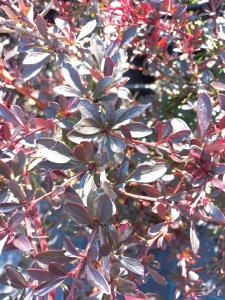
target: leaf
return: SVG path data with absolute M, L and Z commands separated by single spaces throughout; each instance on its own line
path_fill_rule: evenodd
M 107 56 L 105 59 L 104 70 L 104 76 L 111 76 L 113 74 L 114 64 L 114 63 L 111 57 Z
M 21 200 L 23 200 L 25 196 L 24 195 L 24 194 L 19 185 L 17 181 L 13 180 L 10 180 L 8 183 L 8 187 L 11 192 L 12 192 L 15 197 Z
M 139 116 L 143 114 L 143 113 L 149 105 L 137 105 L 132 107 L 131 107 L 127 109 L 120 109 L 116 111 L 116 118 L 115 123 L 116 125 L 121 123 L 127 120 L 129 120 Z
M 120 153 L 124 152 L 124 151 L 126 147 L 126 146 L 125 142 L 121 139 L 117 137 L 113 136 L 110 136 L 109 138 L 110 146 L 111 150 L 116 153 Z
M 73 151 L 73 153 L 78 160 L 85 162 L 89 162 L 95 150 L 93 144 L 89 142 L 84 141 L 78 145 L 77 145 Z
M 27 252 L 31 250 L 32 247 L 31 246 L 30 242 L 27 237 L 26 235 L 22 234 L 21 234 L 17 236 L 13 241 L 14 246 L 20 250 L 23 251 Z
M 217 164 L 213 171 L 215 172 L 213 173 L 217 175 L 224 174 L 225 174 L 225 164 L 223 163 L 219 163 L 221 164 Z
M 43 157 L 51 162 L 61 164 L 66 163 L 70 161 L 72 156 L 72 153 L 68 146 L 54 139 L 50 138 L 42 138 L 38 140 L 37 141 L 37 146 Z
M 39 74 L 42 69 L 47 62 L 48 61 L 48 57 L 46 57 L 46 58 L 39 62 L 40 63 L 26 65 L 24 66 L 22 74 L 22 77 L 24 81 L 25 82 L 29 80 Z
M 62 282 L 63 284 L 64 279 L 60 279 L 54 282 L 44 282 L 39 285 L 33 289 L 33 294 L 38 297 L 44 296 L 48 294 L 51 291 L 55 289 L 60 285 L 61 285 Z
M 83 118 L 75 125 L 73 126 L 74 130 L 81 134 L 87 135 L 91 135 L 95 134 L 100 133 L 101 129 L 96 121 L 92 119 L 88 118 Z
M 225 217 L 223 213 L 222 213 L 220 209 L 213 204 L 211 203 L 209 203 L 205 205 L 204 208 L 207 214 L 211 217 L 212 217 L 213 221 L 218 222 L 216 223 L 224 224 L 225 222 Z
M 16 203 L 0 203 L 0 213 L 5 213 L 10 212 L 17 209 L 21 207 L 21 205 Z
M 130 27 L 124 32 L 122 40 L 120 46 L 123 47 L 127 45 L 129 43 L 136 37 L 137 33 L 137 27 L 138 26 L 134 25 Z
M 221 109 L 225 110 L 225 95 L 220 93 L 217 95 L 217 100 L 219 104 Z
M 212 88 L 216 89 L 218 91 L 225 91 L 225 84 L 220 82 L 214 82 L 210 84 L 214 87 Z
M 9 236 L 8 235 L 9 234 L 4 235 L 0 240 L 0 255 L 1 255 L 5 245 L 7 241 Z
M 193 223 L 192 223 L 190 227 L 190 240 L 192 248 L 193 253 L 196 255 L 197 255 L 200 245 L 200 241 L 198 237 L 196 229 Z
M 87 208 L 77 203 L 69 202 L 67 202 L 64 206 L 64 208 L 67 214 L 79 224 L 86 225 L 91 224 L 92 222 L 92 220 L 90 216 Z
M 15 156 L 12 162 L 12 166 L 14 175 L 15 177 L 19 175 L 22 175 L 23 173 L 26 161 L 26 156 L 23 149 L 21 149 Z
M 186 13 L 187 5 L 179 5 L 176 9 L 174 13 L 173 12 L 173 16 L 175 19 L 179 19 L 182 18 L 185 13 Z
M 10 229 L 14 229 L 17 228 L 20 224 L 21 226 L 21 224 L 23 220 L 23 213 L 21 212 L 17 212 L 15 213 L 14 213 L 11 217 L 8 222 L 8 227 L 12 228 Z
M 165 225 L 165 223 L 161 222 L 163 223 L 159 223 L 152 226 L 148 229 L 148 235 L 152 236 L 150 237 L 155 237 L 157 235 L 164 229 Z
M 10 285 L 18 289 L 26 288 L 28 285 L 28 284 L 22 275 L 10 266 L 7 266 L 6 269 L 6 274 L 10 281 Z
M 101 194 L 95 199 L 94 204 L 94 216 L 97 220 L 103 224 L 106 224 L 111 218 L 115 212 L 114 204 L 109 197 L 105 194 Z
M 14 115 L 6 106 L 1 103 L 0 104 L 0 116 L 6 121 L 10 123 L 15 127 L 19 126 L 20 124 L 20 123 L 16 117 Z
M 59 276 L 63 277 L 62 276 L 64 277 L 67 273 L 66 274 L 64 266 L 58 263 L 55 263 L 53 262 L 49 264 L 48 267 L 49 272 L 54 275 L 59 277 Z
M 86 100 L 80 100 L 78 106 L 78 108 L 82 116 L 86 118 L 89 118 L 95 121 L 101 128 L 101 118 L 100 114 L 96 105 Z
M 24 60 L 23 59 L 23 64 L 26 65 L 31 65 L 35 64 L 40 63 L 44 60 L 50 56 L 50 54 L 46 52 L 29 52 L 26 56 Z
M 62 73 L 66 81 L 73 89 L 78 91 L 78 92 L 82 94 L 84 91 L 83 85 L 82 85 L 80 77 L 76 69 L 69 63 L 63 62 L 62 69 Z
M 126 126 L 129 130 L 131 134 L 132 138 L 142 138 L 150 135 L 151 133 L 152 135 L 153 130 L 149 128 L 144 124 L 140 122 L 135 122 L 127 124 L 126 125 Z
M 48 30 L 47 25 L 44 19 L 41 15 L 38 14 L 36 18 L 36 21 L 35 22 L 38 29 L 38 30 L 43 37 L 48 38 Z
M 100 98 L 105 95 L 104 94 L 105 90 L 111 88 L 113 84 L 113 78 L 112 76 L 109 76 L 105 77 L 98 82 L 96 87 L 93 93 L 93 97 L 96 99 Z
M 78 133 L 76 130 L 73 130 L 71 131 L 67 134 L 67 138 L 74 143 L 78 144 L 84 141 L 88 141 L 90 142 L 94 140 L 96 136 L 95 134 L 89 134 L 91 135 L 85 134 L 86 135 Z M 85 131 L 86 133 L 86 130 Z
M 91 52 L 95 58 L 98 65 L 99 69 L 101 69 L 101 65 L 102 61 L 105 56 L 105 46 L 103 41 L 101 37 L 100 39 L 100 36 L 96 34 L 93 34 L 91 37 L 91 42 L 90 40 L 91 48 Z
M 159 275 L 159 272 L 151 268 L 148 269 L 148 270 L 152 278 L 159 284 L 164 286 L 167 285 L 167 281 L 166 280 L 160 273 Z
M 95 19 L 88 22 L 88 23 L 83 26 L 77 38 L 78 41 L 82 39 L 91 33 L 96 27 L 97 23 Z
M 110 295 L 111 294 L 110 287 L 107 281 L 103 275 L 102 273 L 101 273 L 91 265 L 89 264 L 87 264 L 85 269 L 86 273 L 87 279 L 89 282 L 93 287 L 97 287 L 104 293 L 108 295 Z
M 197 106 L 197 123 L 200 136 L 203 139 L 206 134 L 207 130 L 210 124 L 212 116 L 212 107 L 211 100 L 207 93 L 201 93 L 198 99 Z
M 53 281 L 57 279 L 59 277 L 52 274 L 48 272 L 50 271 L 42 269 L 41 269 L 29 268 L 31 269 L 27 269 L 27 272 L 32 278 L 41 282 L 46 281 Z
M 68 86 L 61 85 L 61 86 L 54 87 L 54 92 L 60 95 L 62 95 L 66 97 L 82 97 L 82 93 L 78 90 L 76 89 L 75 91 L 75 89 Z
M 70 257 L 65 255 L 66 250 L 49 250 L 47 251 L 39 252 L 34 258 L 38 261 L 42 263 L 47 265 L 52 262 L 61 263 L 63 264 L 66 263 L 68 264 L 70 261 L 74 259 L 75 258 Z
M 224 49 L 220 49 L 219 54 L 220 54 L 220 58 L 221 58 L 223 64 L 225 64 L 225 50 Z
M 0 161 L 0 174 L 4 176 L 5 178 L 10 179 L 11 179 L 11 170 L 8 165 L 9 164 L 7 164 L 1 160 Z
M 139 275 L 144 276 L 144 268 L 143 264 L 136 259 L 128 257 L 122 256 L 120 256 L 119 259 L 121 264 L 127 268 L 130 271 Z
M 147 164 L 142 164 L 137 167 L 129 176 L 127 182 L 134 181 L 145 183 L 148 183 L 153 182 L 160 178 L 166 173 L 167 169 L 166 164 L 162 163 L 156 163 L 155 165 Z
M 117 284 L 116 286 L 119 292 L 123 294 L 126 293 L 133 292 L 134 294 L 134 292 L 137 287 L 135 283 L 131 281 L 127 280 L 123 278 L 118 278 Z M 136 297 L 135 299 L 137 300 Z
M 118 180 L 122 180 L 123 178 L 127 176 L 129 168 L 129 164 L 128 160 L 124 160 L 120 166 L 117 173 L 117 178 Z

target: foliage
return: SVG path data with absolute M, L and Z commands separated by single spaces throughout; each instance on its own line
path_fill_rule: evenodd
M 164 250 L 168 247 L 179 267 L 178 274 L 171 276 L 177 287 L 175 294 L 176 299 L 197 299 L 211 292 L 204 283 L 201 273 L 202 269 L 212 272 L 217 278 L 215 289 L 219 296 L 223 294 L 225 268 L 224 261 L 224 229 L 225 221 L 223 200 L 225 188 L 224 178 L 225 170 L 225 94 L 224 68 L 225 60 L 225 36 L 223 2 L 213 0 L 199 4 L 193 1 L 157 0 L 141 1 L 62 1 L 1 0 L 1 36 L 0 149 L 0 172 L 1 178 L 0 201 L 0 252 L 18 249 L 21 253 L 21 261 L 17 267 L 7 265 L 0 281 L 15 288 L 11 295 L 15 299 L 56 299 L 59 289 L 65 299 L 160 299 L 160 295 L 152 293 L 143 293 L 140 288 L 150 278 L 162 285 L 166 285 L 168 279 L 160 274 L 160 266 L 152 254 L 153 247 Z M 201 242 L 198 231 L 200 224 L 207 230 L 207 224 L 211 224 L 216 235 L 220 254 L 214 261 L 214 267 L 207 266 L 195 267 L 200 260 Z M 142 95 L 138 92 L 132 94 L 129 89 L 128 69 L 136 69 L 154 78 L 147 87 L 148 95 Z M 135 65 L 137 57 L 143 59 L 141 66 Z

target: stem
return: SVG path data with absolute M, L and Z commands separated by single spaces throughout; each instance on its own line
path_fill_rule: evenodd
M 161 150 L 165 151 L 170 154 L 171 154 L 170 150 L 169 150 L 166 148 L 162 146 L 157 144 L 158 143 L 152 142 L 153 143 L 143 141 L 135 140 L 133 138 L 132 142 L 135 144 L 141 144 L 145 146 L 154 148 L 158 149 L 157 148 Z
M 133 193 L 129 193 L 123 190 L 121 190 L 114 188 L 114 191 L 125 196 L 140 200 L 149 201 L 147 202 L 152 202 L 159 201 L 164 199 L 164 197 L 160 197 L 158 198 L 145 196 L 132 194 Z
M 28 211 L 32 209 L 34 207 L 40 202 L 46 198 L 46 197 L 50 196 L 54 193 L 54 189 L 53 191 L 47 193 L 34 200 L 33 199 L 30 203 L 30 206 L 28 207 Z M 87 171 L 83 171 L 79 173 L 74 176 L 73 176 L 66 181 L 60 186 L 63 187 L 64 187 L 72 181 L 77 178 L 81 176 L 82 177 L 86 172 Z
M 73 281 L 71 285 L 69 294 L 67 298 L 67 300 L 75 300 L 76 298 L 76 284 L 75 279 L 80 277 L 79 276 L 82 268 L 83 268 L 83 264 L 84 264 L 87 258 L 87 253 L 91 246 L 97 234 L 99 229 L 99 225 L 97 225 L 94 230 L 93 228 L 92 234 L 90 240 L 85 249 L 86 255 L 80 259 L 80 261 L 76 267 L 70 273 L 73 278 Z

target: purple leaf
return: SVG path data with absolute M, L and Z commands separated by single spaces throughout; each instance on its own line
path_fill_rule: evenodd
M 36 22 L 35 22 L 37 26 L 38 30 L 43 37 L 48 38 L 48 32 L 47 34 L 48 28 L 47 30 L 47 25 L 44 19 L 41 15 L 37 15 L 36 20 Z
M 9 236 L 8 235 L 7 233 L 6 235 L 1 238 L 0 241 L 0 256 L 2 252 L 7 241 Z
M 187 5 L 179 5 L 176 9 L 174 13 L 173 12 L 173 16 L 175 19 L 179 19 L 183 17 L 182 16 L 186 13 Z
M 73 126 L 74 130 L 81 134 L 88 135 L 90 135 L 98 133 L 102 130 L 99 126 L 97 122 L 95 120 L 88 118 L 82 118 L 78 123 Z
M 6 269 L 6 274 L 8 278 L 10 281 L 10 285 L 18 289 L 26 288 L 28 285 L 28 284 L 22 275 L 11 267 L 12 266 L 7 266 Z
M 5 213 L 10 212 L 17 209 L 21 207 L 21 205 L 16 203 L 0 203 L 0 213 Z
M 149 105 L 136 105 L 138 106 L 133 106 L 127 109 L 120 109 L 116 111 L 116 118 L 115 125 L 119 124 L 127 120 L 129 120 L 139 116 L 143 114 L 143 113 Z
M 197 121 L 199 133 L 201 138 L 205 138 L 204 137 L 210 124 L 212 116 L 212 107 L 211 100 L 207 93 L 201 93 L 198 99 L 197 106 Z
M 223 64 L 225 64 L 225 50 L 224 49 L 220 49 L 219 54 L 220 54 L 220 58 L 221 58 Z
M 219 163 L 221 164 L 217 164 L 213 171 L 214 171 L 214 174 L 219 175 L 221 174 L 225 174 L 225 163 Z
M 129 292 L 135 294 L 135 290 L 137 287 L 135 283 L 131 281 L 127 280 L 123 278 L 118 278 L 117 287 L 118 291 L 122 293 L 120 294 L 129 293 Z
M 103 224 L 106 224 L 111 218 L 115 212 L 115 206 L 114 204 L 109 197 L 105 194 L 101 194 L 95 199 L 94 204 L 94 216 L 97 220 Z
M 190 240 L 192 248 L 193 253 L 196 255 L 197 255 L 200 245 L 200 241 L 198 237 L 196 229 L 193 223 L 192 223 L 190 227 Z
M 205 205 L 204 208 L 206 212 L 212 219 L 214 221 L 220 224 L 225 224 L 225 217 L 223 213 L 222 213 L 220 209 L 213 204 L 211 203 L 209 203 Z
M 152 135 L 153 130 L 149 128 L 144 124 L 140 122 L 134 122 L 126 125 L 128 128 L 131 134 L 132 138 L 142 138 L 150 135 L 151 133 Z
M 78 91 L 78 93 L 82 94 L 84 90 L 84 89 L 82 85 L 80 77 L 76 69 L 69 63 L 63 62 L 62 69 L 62 73 L 66 81 L 73 89 Z
M 96 87 L 93 93 L 93 97 L 97 99 L 103 97 L 101 96 L 105 96 L 104 95 L 105 90 L 111 88 L 113 84 L 113 78 L 112 76 L 109 76 L 105 77 L 98 82 Z
M 22 77 L 25 82 L 29 80 L 39 74 L 40 72 L 47 62 L 49 57 L 47 57 L 38 63 L 34 64 L 24 65 L 23 71 L 22 73 Z
M 27 237 L 26 235 L 22 234 L 20 235 L 18 235 L 13 241 L 14 246 L 22 251 L 23 251 L 27 252 L 31 250 L 32 247 L 31 246 L 30 242 Z
M 94 104 L 86 100 L 80 100 L 78 106 L 78 108 L 80 112 L 83 117 L 92 119 L 100 125 L 101 123 L 101 117 L 97 106 Z
M 135 181 L 144 183 L 148 183 L 153 182 L 160 178 L 166 173 L 167 169 L 166 164 L 164 163 L 157 163 L 154 165 L 149 164 L 145 163 L 147 164 L 141 164 L 131 173 L 126 181 L 130 182 L 131 181 Z
M 40 63 L 44 60 L 50 56 L 50 54 L 45 52 L 29 52 L 26 56 L 24 60 L 23 59 L 23 64 L 26 65 L 31 65 L 35 64 Z
M 23 213 L 21 212 L 18 212 L 14 213 L 11 217 L 8 222 L 8 226 L 13 229 L 14 228 L 16 228 L 22 223 L 23 219 Z
M 225 95 L 220 93 L 217 95 L 217 100 L 219 104 L 221 109 L 225 110 Z
M 130 27 L 124 32 L 123 37 L 121 43 L 121 45 L 119 46 L 123 47 L 127 45 L 129 43 L 136 37 L 137 33 L 137 27 L 138 26 L 134 25 Z
M 64 246 L 67 251 L 77 256 L 79 255 L 79 254 L 78 250 L 72 242 L 68 237 L 65 237 L 64 242 Z
M 130 271 L 139 275 L 144 276 L 144 268 L 143 264 L 136 259 L 128 257 L 122 256 L 120 256 L 119 259 L 121 264 L 127 268 Z
M 79 224 L 85 225 L 93 223 L 92 222 L 92 220 L 90 216 L 87 208 L 77 203 L 69 202 L 67 202 L 64 206 L 64 208 L 67 214 Z
M 60 279 L 54 282 L 44 282 L 39 285 L 33 289 L 33 293 L 35 296 L 39 296 L 39 297 L 47 295 L 49 292 L 57 288 L 64 280 L 65 279 Z
M 72 153 L 68 146 L 67 146 L 59 141 L 56 140 L 51 138 L 44 138 L 37 140 L 37 146 L 39 150 L 44 157 L 46 159 L 54 163 L 58 163 L 61 164 L 66 163 L 70 161 L 72 156 Z
M 7 164 L 1 160 L 0 161 L 0 174 L 4 176 L 5 178 L 10 179 L 11 179 L 11 170 L 8 165 L 9 164 Z
M 91 265 L 89 264 L 87 264 L 86 269 L 86 273 L 87 279 L 89 282 L 93 287 L 97 287 L 104 293 L 108 295 L 110 295 L 111 294 L 110 287 L 107 281 L 103 275 L 102 273 L 101 273 Z
M 167 282 L 165 278 L 160 274 L 159 273 L 159 272 L 151 268 L 148 269 L 149 273 L 153 279 L 155 281 L 159 284 L 164 286 L 167 285 Z
M 220 82 L 214 82 L 210 84 L 214 87 L 212 88 L 216 89 L 218 91 L 225 91 L 225 84 Z
M 82 97 L 82 93 L 78 90 L 70 87 L 68 86 L 61 85 L 61 86 L 54 87 L 55 94 L 56 93 L 60 95 L 62 95 L 66 97 Z
M 82 28 L 77 38 L 77 40 L 81 40 L 82 39 L 91 33 L 95 29 L 97 24 L 96 20 L 92 20 L 90 21 L 82 27 Z
M 105 60 L 104 69 L 104 76 L 111 76 L 113 74 L 114 64 L 114 63 L 111 57 L 107 56 Z
M 6 121 L 10 123 L 15 127 L 19 126 L 20 124 L 20 123 L 13 113 L 4 105 L 0 103 L 0 116 Z
M 61 277 L 66 275 L 65 269 L 63 265 L 59 264 L 60 263 L 51 262 L 50 264 L 49 262 L 48 268 L 49 272 L 54 275 L 59 277 L 60 275 Z
M 53 281 L 57 279 L 58 277 L 53 274 L 49 273 L 49 271 L 48 270 L 40 269 L 31 268 L 27 270 L 27 272 L 32 278 L 41 282 L 46 281 Z
M 126 146 L 125 142 L 120 138 L 114 136 L 110 136 L 109 138 L 110 148 L 113 152 L 117 153 L 121 153 L 125 151 Z
M 17 181 L 14 180 L 10 180 L 8 184 L 8 186 L 9 190 L 13 193 L 15 197 L 21 200 L 23 200 L 25 196 L 24 195 L 24 194 L 19 185 Z
M 152 236 L 150 237 L 155 237 L 157 235 L 162 231 L 165 226 L 165 223 L 160 223 L 156 224 L 152 226 L 148 229 L 148 235 Z
M 35 257 L 36 260 L 44 264 L 48 264 L 52 262 L 61 263 L 68 263 L 75 258 L 70 257 L 65 255 L 66 250 L 49 250 L 47 251 L 39 252 Z

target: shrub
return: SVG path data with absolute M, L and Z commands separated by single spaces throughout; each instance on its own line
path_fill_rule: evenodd
M 21 255 L 18 266 L 6 265 L 0 281 L 15 288 L 9 299 L 56 299 L 57 295 L 63 299 L 159 299 L 160 295 L 151 292 L 151 284 L 147 294 L 143 292 L 141 286 L 150 278 L 164 286 L 171 277 L 176 286 L 175 299 L 197 299 L 212 292 L 205 282 L 201 271 L 210 272 L 216 279 L 214 290 L 219 296 L 223 294 L 225 268 L 224 261 L 224 217 L 225 131 L 225 90 L 224 75 L 225 53 L 224 42 L 225 38 L 223 1 L 207 1 L 197 4 L 193 1 L 158 0 L 140 1 L 61 1 L 1 0 L 1 51 L 0 154 L 1 189 L 0 194 L 0 252 L 18 249 Z M 176 274 L 171 274 L 169 279 L 160 274 L 160 265 L 154 258 L 152 249 L 157 248 L 159 252 L 168 248 L 178 267 Z M 211 244 L 216 242 L 218 249 L 217 256 L 212 258 L 213 264 L 201 263 L 202 250 L 199 235 L 200 229 L 205 231 Z M 136 70 L 152 78 L 148 85 L 134 85 L 129 82 L 129 70 Z M 141 64 L 134 63 L 140 58 Z

